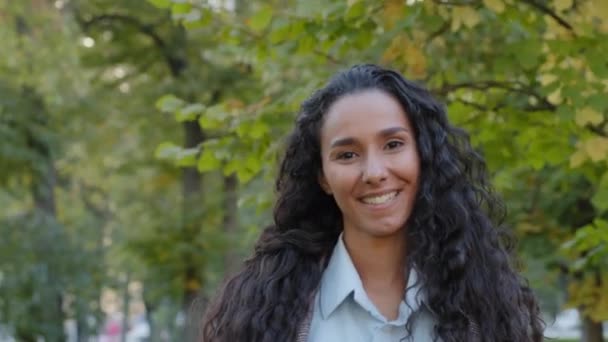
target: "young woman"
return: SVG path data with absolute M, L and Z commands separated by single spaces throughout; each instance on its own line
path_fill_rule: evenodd
M 513 342 L 542 341 L 542 324 L 537 303 L 531 291 L 513 268 L 505 236 L 499 226 L 504 214 L 502 204 L 492 192 L 482 158 L 472 149 L 465 132 L 449 124 L 443 107 L 423 88 L 405 79 L 397 72 L 372 65 L 360 65 L 340 73 L 303 104 L 287 146 L 276 184 L 278 198 L 274 211 L 274 225 L 264 230 L 250 259 L 246 261 L 243 269 L 228 281 L 205 315 L 202 327 L 202 341 L 299 341 L 303 342 L 338 341 L 506 341 Z

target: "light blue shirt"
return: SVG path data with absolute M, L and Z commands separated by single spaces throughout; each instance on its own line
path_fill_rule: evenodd
M 416 284 L 417 276 L 414 269 L 410 270 L 408 282 L 405 295 L 399 306 L 399 313 L 397 319 L 390 321 L 385 318 L 367 296 L 358 273 L 345 246 L 341 235 L 335 247 L 328 265 L 323 274 L 319 290 L 315 296 L 312 320 L 307 342 L 395 342 L 399 341 L 408 342 L 423 342 L 432 341 L 434 321 L 428 309 L 423 305 L 424 295 L 420 286 Z M 409 337 L 405 326 L 408 318 L 414 314 L 411 328 L 413 334 Z

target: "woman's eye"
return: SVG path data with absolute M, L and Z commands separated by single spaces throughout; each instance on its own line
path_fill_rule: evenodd
M 387 145 L 386 145 L 388 149 L 394 149 L 399 147 L 403 145 L 404 143 L 400 141 L 392 141 L 388 142 Z
M 338 159 L 346 160 L 351 159 L 355 157 L 355 153 L 353 152 L 342 152 L 337 156 L 337 160 Z

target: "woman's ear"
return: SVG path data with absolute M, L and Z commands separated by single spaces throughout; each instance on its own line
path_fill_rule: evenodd
M 318 182 L 321 187 L 325 193 L 329 194 L 327 195 L 332 195 L 332 193 L 331 189 L 328 184 L 326 179 L 322 172 L 320 172 L 318 176 Z

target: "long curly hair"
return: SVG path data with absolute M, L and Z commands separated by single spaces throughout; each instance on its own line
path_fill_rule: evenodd
M 408 264 L 416 269 L 426 296 L 425 304 L 435 318 L 435 337 L 447 342 L 480 340 L 485 341 L 542 341 L 543 326 L 536 299 L 524 280 L 514 269 L 512 251 L 514 246 L 507 231 L 501 227 L 505 214 L 504 206 L 489 184 L 484 160 L 471 146 L 467 132 L 450 125 L 445 110 L 423 87 L 405 79 L 398 72 L 367 64 L 355 66 L 334 76 L 328 84 L 303 103 L 280 166 L 276 187 L 278 197 L 274 210 L 274 224 L 264 230 L 255 246 L 253 256 L 245 261 L 243 269 L 227 281 L 216 298 L 207 309 L 201 328 L 202 341 L 251 341 L 270 342 L 295 340 L 301 324 L 311 308 L 324 268 L 342 229 L 341 213 L 333 198 L 324 192 L 317 181 L 321 170 L 320 131 L 325 113 L 335 101 L 345 95 L 372 89 L 384 91 L 399 101 L 414 127 L 420 161 L 420 184 L 413 211 L 407 225 Z

